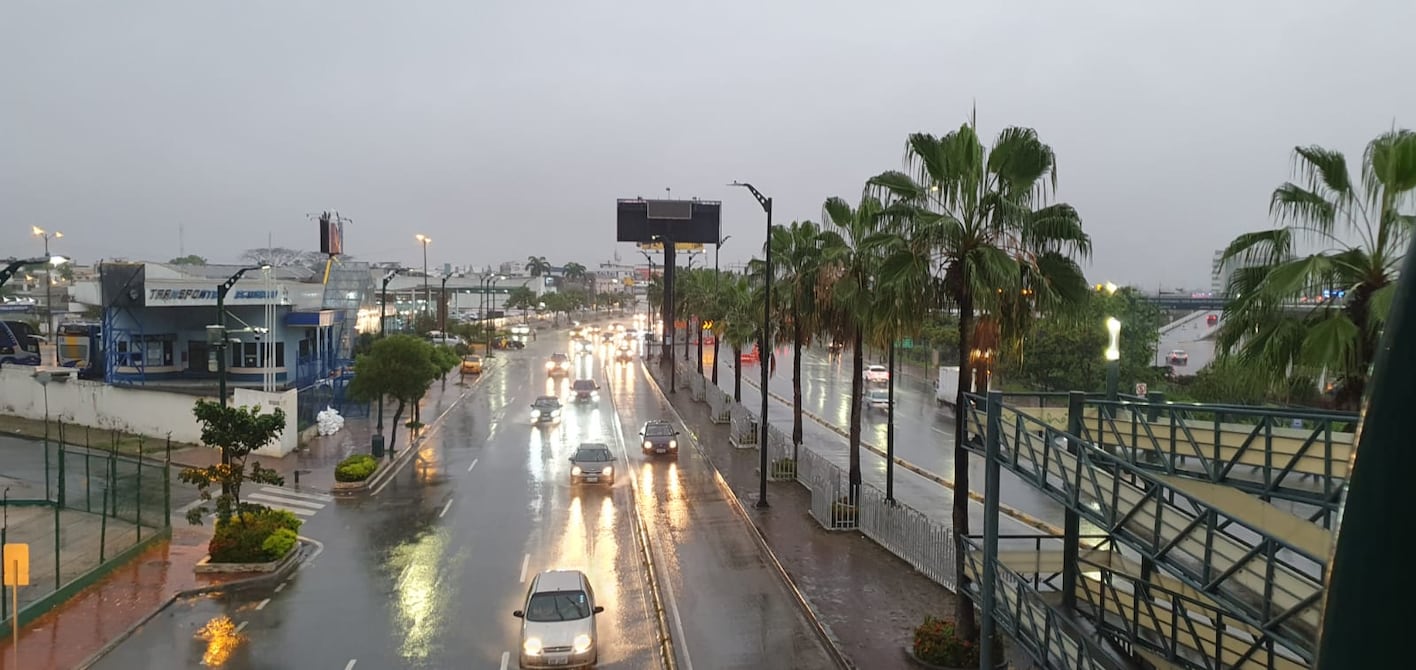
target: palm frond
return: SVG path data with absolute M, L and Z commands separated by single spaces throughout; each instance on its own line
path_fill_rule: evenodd
M 1310 188 L 1315 191 L 1320 186 L 1330 191 L 1336 199 L 1350 198 L 1354 195 L 1348 167 L 1344 155 L 1340 152 L 1326 149 L 1316 145 L 1305 147 L 1294 147 L 1294 170 L 1310 184 Z
M 1281 223 L 1292 223 L 1303 224 L 1325 235 L 1331 236 L 1339 207 L 1337 203 L 1327 200 L 1320 194 L 1287 181 L 1271 194 L 1270 211 Z
M 1342 312 L 1334 310 L 1322 318 L 1309 322 L 1302 348 L 1302 362 L 1310 366 L 1345 372 L 1353 369 L 1356 363 L 1358 345 L 1362 335 L 1361 329 Z
M 1220 264 L 1227 264 L 1237 259 L 1247 265 L 1273 265 L 1292 258 L 1292 247 L 1293 243 L 1291 231 L 1285 227 L 1241 234 L 1228 245 L 1221 256 Z
M 1056 188 L 1055 155 L 1051 147 L 1041 141 L 1036 131 L 1032 128 L 1008 127 L 999 133 L 988 156 L 988 170 L 999 178 L 999 192 L 1008 200 L 1028 203 L 1045 201 L 1050 187 L 1053 192 Z

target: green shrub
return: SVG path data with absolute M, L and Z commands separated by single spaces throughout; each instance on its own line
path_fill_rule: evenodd
M 976 640 L 968 640 L 958 637 L 954 623 L 926 615 L 925 621 L 915 629 L 912 648 L 914 655 L 922 661 L 934 665 L 962 668 L 976 668 L 980 665 L 981 644 Z M 1004 651 L 1001 636 L 995 636 L 994 659 L 1001 664 Z
M 208 548 L 212 563 L 257 563 L 278 560 L 288 553 L 302 521 L 291 512 L 266 508 L 244 513 L 225 522 L 218 522 Z M 292 538 L 290 544 L 283 544 L 282 540 L 271 541 L 275 536 L 287 534 Z
M 350 456 L 342 461 L 336 466 L 335 479 L 339 482 L 356 482 L 366 480 L 378 468 L 378 461 L 368 454 L 360 454 Z
M 268 536 L 262 544 L 262 548 L 273 561 L 285 557 L 298 542 L 298 538 L 295 532 L 287 528 L 280 528 Z

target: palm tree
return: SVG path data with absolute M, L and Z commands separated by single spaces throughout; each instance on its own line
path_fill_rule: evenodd
M 760 302 L 754 302 L 754 293 L 747 277 L 736 275 L 721 278 L 720 295 L 723 302 L 724 324 L 721 331 L 721 337 L 733 348 L 734 388 L 733 394 L 735 402 L 741 402 L 742 370 L 741 358 L 743 349 L 757 334 L 756 317 L 760 312 Z
M 587 268 L 582 264 L 575 262 L 567 262 L 562 268 L 562 275 L 567 279 L 574 281 L 583 281 L 587 276 Z
M 803 438 L 802 380 L 801 365 L 803 348 L 810 345 L 819 328 L 820 315 L 819 296 L 825 293 L 821 284 L 821 228 L 811 221 L 793 222 L 788 226 L 774 226 L 770 240 L 773 246 L 775 285 L 780 287 L 775 302 L 784 321 L 776 331 L 793 345 L 793 427 L 792 434 L 794 458 Z
M 549 274 L 552 267 L 548 260 L 542 256 L 528 256 L 528 261 L 524 267 L 532 277 L 539 277 L 543 275 Z
M 1216 340 L 1222 357 L 1232 356 L 1276 380 L 1300 371 L 1336 377 L 1335 404 L 1344 409 L 1358 409 L 1375 356 L 1379 335 L 1393 299 L 1396 275 L 1416 223 L 1416 214 L 1411 209 L 1416 191 L 1416 131 L 1396 130 L 1378 136 L 1366 146 L 1358 182 L 1353 180 L 1344 154 L 1318 146 L 1295 147 L 1294 160 L 1300 184 L 1286 182 L 1272 192 L 1270 210 L 1281 226 L 1270 230 L 1241 234 L 1225 249 L 1221 263 L 1240 262 L 1227 288 L 1231 299 Z M 1345 298 L 1321 301 L 1301 315 L 1290 314 L 1289 307 L 1304 298 L 1321 295 L 1330 290 Z M 1322 250 L 1300 257 L 1296 245 L 1306 243 Z
M 906 171 L 887 171 L 869 181 L 895 198 L 890 212 L 905 220 L 909 239 L 932 250 L 937 292 L 959 309 L 958 361 L 960 376 L 955 427 L 953 525 L 956 535 L 969 534 L 969 470 L 964 406 L 974 386 L 972 358 L 975 349 L 976 311 L 997 306 L 999 296 L 1016 296 L 1027 288 L 1033 309 L 1049 309 L 1086 298 L 1087 284 L 1076 261 L 1090 256 L 1090 238 L 1083 232 L 1080 216 L 1069 204 L 1045 204 L 1056 184 L 1055 153 L 1032 129 L 1012 127 L 1000 131 L 991 148 L 985 148 L 977 133 L 974 117 L 958 129 L 941 137 L 925 133 L 910 134 L 906 147 Z M 960 636 L 970 640 L 977 632 L 972 602 L 960 598 L 956 618 Z M 967 584 L 961 553 L 956 556 L 956 569 L 962 588 Z
M 849 445 L 849 505 L 857 504 L 862 477 L 860 459 L 865 336 L 870 324 L 875 276 L 878 266 L 878 258 L 875 247 L 881 234 L 877 227 L 883 207 L 878 199 L 866 195 L 854 210 L 842 198 L 832 197 L 823 206 L 826 228 L 819 234 L 822 261 L 826 266 L 823 279 L 832 285 L 831 299 L 822 323 L 833 336 L 851 343 L 853 355 L 848 437 Z

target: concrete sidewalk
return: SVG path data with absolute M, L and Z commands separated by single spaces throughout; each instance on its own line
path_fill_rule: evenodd
M 928 615 L 951 618 L 958 597 L 858 531 L 827 532 L 809 514 L 811 493 L 795 482 L 769 482 L 767 509 L 753 507 L 759 485 L 757 449 L 740 449 L 729 444 L 729 425 L 712 423 L 707 403 L 693 401 L 689 393 L 682 391 L 668 395 L 671 403 L 753 519 L 786 572 L 839 643 L 844 653 L 861 669 L 918 668 L 902 651 L 912 643 L 914 629 Z M 655 362 L 645 364 L 662 389 L 667 387 L 667 372 Z M 1010 659 L 1025 659 L 1009 667 L 1020 669 L 1031 668 L 1025 655 L 1015 650 Z

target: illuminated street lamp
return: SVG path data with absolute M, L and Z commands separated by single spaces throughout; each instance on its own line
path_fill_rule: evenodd
M 46 334 L 50 341 L 57 344 L 53 312 L 52 291 L 53 282 L 52 269 L 46 271 L 46 320 L 47 330 Z M 50 238 L 57 239 L 64 237 L 63 233 L 59 231 L 47 231 L 36 226 L 32 226 L 32 234 L 43 239 L 45 258 L 52 258 L 49 249 Z M 55 350 L 55 364 L 59 366 L 58 355 L 58 349 L 56 345 Z
M 1107 362 L 1106 392 L 1108 401 L 1116 401 L 1118 397 L 1119 373 L 1119 365 L 1121 354 L 1119 347 L 1119 341 L 1122 324 L 1120 320 L 1114 317 L 1108 317 L 1105 323 L 1107 329 L 1109 341 L 1108 345 L 1104 351 L 1104 357 Z
M 415 240 L 422 244 L 423 252 L 423 268 L 425 295 L 425 312 L 431 303 L 431 296 L 428 273 L 428 268 L 427 251 L 428 245 L 431 241 L 430 237 L 420 233 L 415 235 Z

